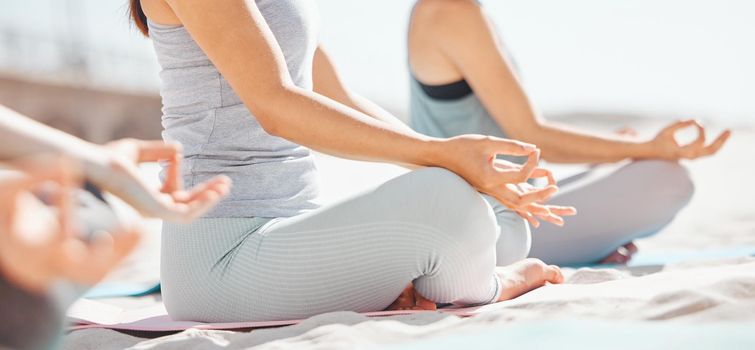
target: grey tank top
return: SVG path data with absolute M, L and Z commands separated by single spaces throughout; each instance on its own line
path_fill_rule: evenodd
M 267 134 L 184 27 L 161 25 L 149 22 L 150 35 L 161 69 L 162 124 L 164 141 L 179 141 L 184 149 L 183 178 L 187 186 L 193 186 L 216 175 L 223 174 L 232 178 L 233 186 L 230 195 L 221 201 L 206 217 L 290 217 L 318 207 L 316 200 L 319 190 L 319 177 L 309 149 L 281 138 Z M 318 39 L 318 21 L 315 2 L 309 0 L 257 0 L 256 3 L 282 50 L 293 82 L 301 88 L 312 89 L 312 62 Z M 253 73 L 247 79 L 256 79 Z

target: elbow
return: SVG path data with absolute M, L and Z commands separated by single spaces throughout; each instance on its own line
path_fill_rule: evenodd
M 266 102 L 264 106 L 256 105 L 249 108 L 253 117 L 263 130 L 266 133 L 272 136 L 283 137 L 281 134 L 283 127 L 279 124 L 282 124 L 279 117 L 274 111 L 277 109 L 272 106 L 268 106 Z M 267 100 L 268 104 L 271 100 Z
M 541 159 L 547 161 L 551 162 L 555 162 L 566 161 L 563 154 L 556 149 L 552 147 L 540 147 L 541 153 Z
M 551 162 L 559 162 L 568 161 L 569 155 L 564 153 L 562 145 L 557 142 L 555 142 L 547 137 L 538 137 L 536 141 L 530 142 L 535 144 L 539 148 L 541 152 L 540 156 L 543 160 Z
M 562 160 L 563 155 L 562 146 L 557 142 L 556 142 L 542 133 L 533 133 L 529 138 L 530 141 L 524 141 L 534 144 L 539 148 L 541 152 L 540 156 L 543 160 L 552 162 Z
M 285 86 L 280 86 L 266 90 L 264 94 L 256 94 L 253 100 L 246 103 L 253 116 L 262 129 L 268 134 L 272 136 L 281 137 L 285 138 L 285 122 L 286 106 L 290 106 L 292 97 L 290 93 L 291 89 Z
M 275 118 L 268 117 L 266 118 L 256 117 L 257 121 L 265 132 L 266 133 L 272 136 L 279 137 L 285 137 L 281 133 L 281 127 L 279 122 L 276 122 Z

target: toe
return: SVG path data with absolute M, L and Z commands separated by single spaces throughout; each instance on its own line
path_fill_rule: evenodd
M 559 284 L 563 282 L 563 275 L 560 268 L 554 265 L 549 265 L 544 267 L 544 282 L 555 284 Z
M 564 283 L 564 274 L 562 270 L 561 272 L 561 268 L 555 265 L 550 265 L 549 267 L 554 270 L 556 271 L 556 277 L 552 283 L 561 284 L 559 283 Z
M 600 261 L 601 264 L 625 264 L 629 259 L 628 250 L 623 247 L 621 247 Z
M 404 310 L 412 307 L 415 303 L 414 296 L 414 292 L 413 285 L 409 284 L 402 292 L 397 298 L 386 310 Z
M 417 309 L 424 310 L 435 310 L 437 309 L 437 305 L 432 301 L 424 297 L 415 291 L 415 304 Z

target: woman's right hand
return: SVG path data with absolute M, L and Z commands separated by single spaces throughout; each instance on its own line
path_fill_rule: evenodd
M 527 220 L 535 227 L 539 226 L 538 219 L 558 225 L 563 225 L 563 216 L 576 215 L 576 209 L 572 207 L 555 206 L 542 204 L 558 191 L 550 171 L 546 169 L 538 167 L 540 151 L 535 145 L 496 137 L 477 135 L 462 135 L 440 141 L 443 145 L 441 153 L 440 165 L 460 175 L 476 189 L 495 198 Z M 495 159 L 498 154 L 528 157 L 527 161 L 521 165 Z M 530 178 L 548 178 L 549 185 L 541 188 L 525 185 Z

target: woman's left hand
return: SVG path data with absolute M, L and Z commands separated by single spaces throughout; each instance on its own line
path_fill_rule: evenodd
M 713 155 L 718 152 L 728 139 L 732 133 L 728 130 L 724 131 L 710 144 L 706 144 L 706 130 L 697 120 L 686 120 L 673 123 L 660 131 L 655 138 L 647 143 L 650 148 L 653 158 L 657 158 L 667 160 L 692 159 Z M 689 127 L 694 127 L 698 130 L 698 135 L 697 139 L 690 143 L 685 145 L 680 144 L 676 139 L 675 135 L 679 131 Z

